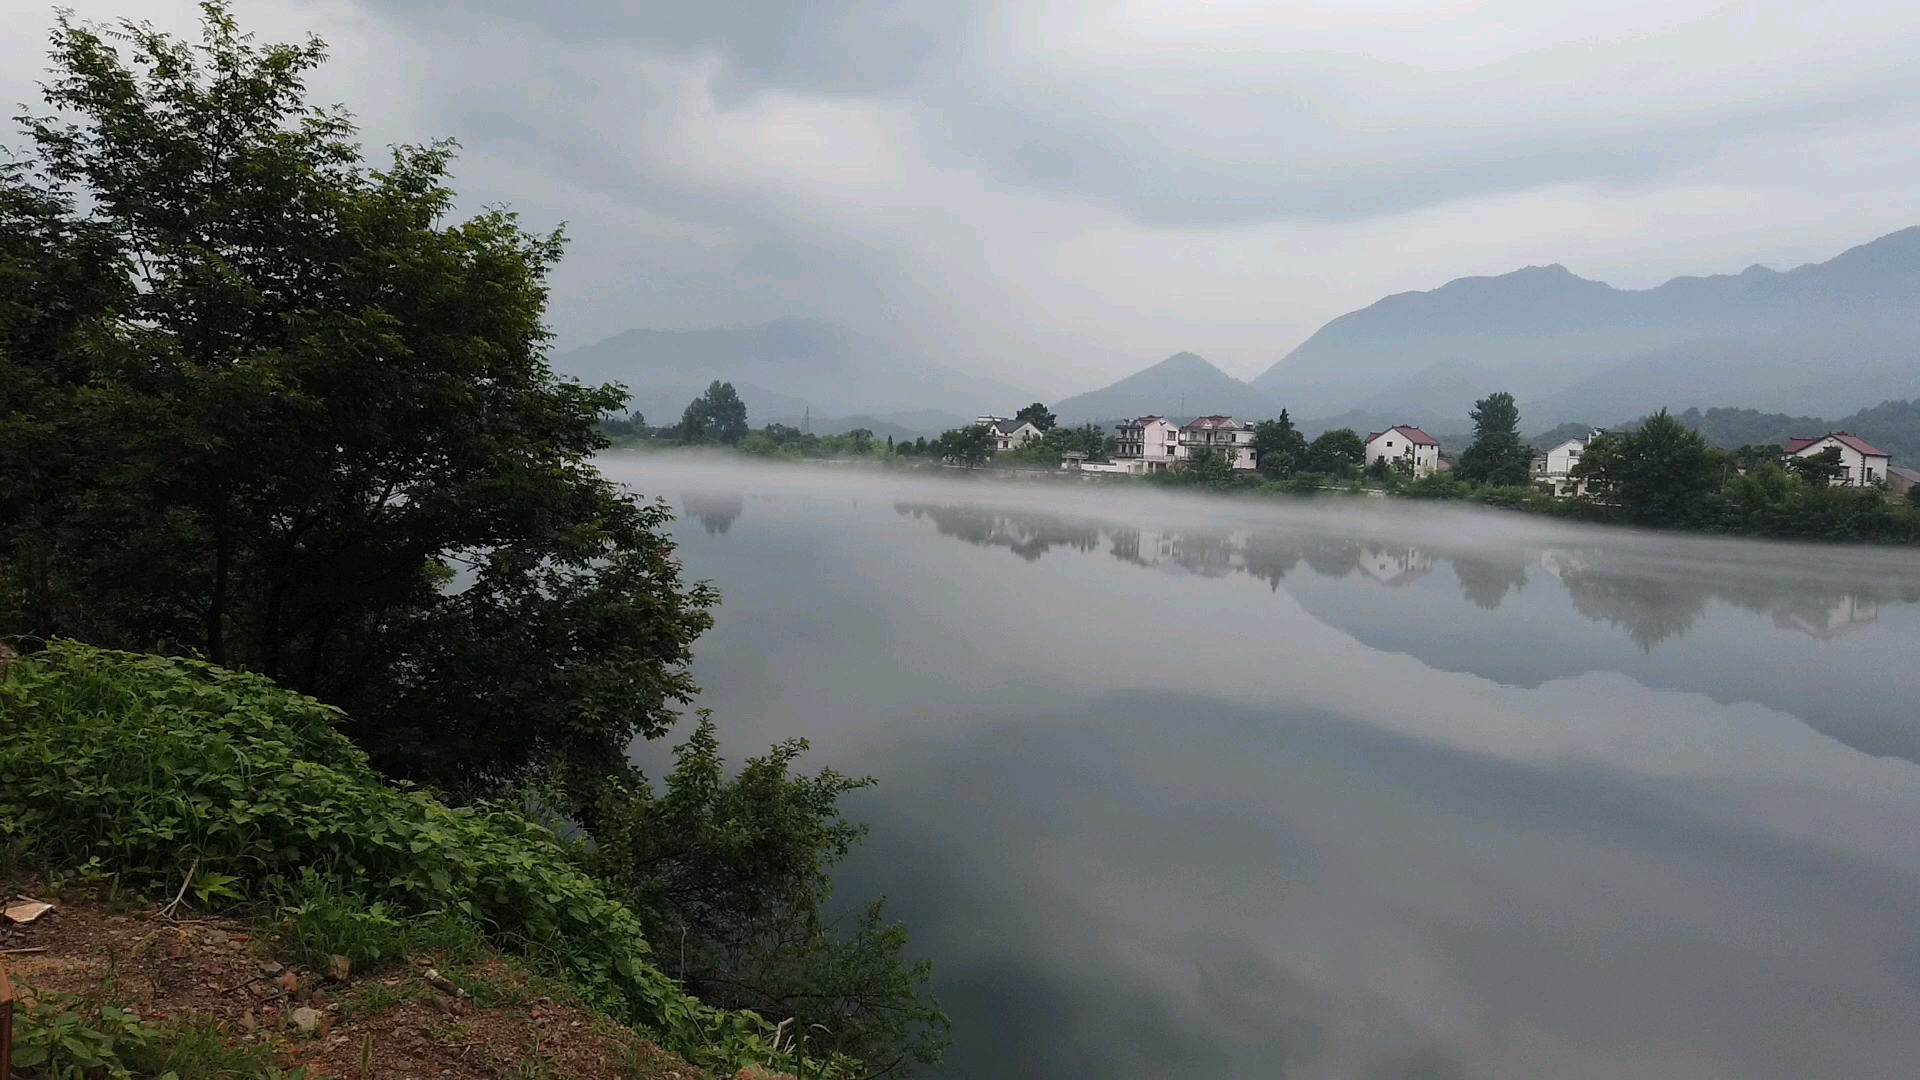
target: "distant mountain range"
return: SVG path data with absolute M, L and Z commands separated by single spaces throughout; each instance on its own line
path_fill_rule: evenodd
M 1182 352 L 1101 389 L 1056 402 L 1052 409 L 1064 423 L 1107 422 L 1149 413 L 1183 417 L 1218 413 L 1259 420 L 1287 408 L 1308 434 L 1334 427 L 1377 429 L 1410 422 L 1437 434 L 1465 431 L 1471 403 L 1497 389 L 1518 397 L 1526 431 L 1577 421 L 1609 427 L 1660 409 L 1740 408 L 1805 416 L 1842 416 L 1884 401 L 1920 398 L 1920 226 L 1848 250 L 1828 261 L 1779 273 L 1757 265 L 1737 275 L 1677 278 L 1650 290 L 1625 290 L 1578 277 L 1561 266 L 1531 267 L 1500 276 L 1457 279 L 1431 291 L 1396 294 L 1333 320 L 1251 382 L 1237 380 L 1196 354 Z M 957 371 L 829 323 L 784 318 L 758 326 L 685 332 L 636 330 L 556 356 L 555 368 L 588 381 L 622 381 L 650 422 L 669 423 L 715 378 L 734 383 L 755 425 L 814 416 L 816 429 L 869 426 L 878 434 L 932 434 L 985 412 L 1006 414 L 1044 395 L 1009 381 Z
M 1561 266 L 1532 267 L 1497 277 L 1460 278 L 1431 291 L 1397 294 L 1335 319 L 1253 381 L 1252 388 L 1306 417 L 1346 411 L 1427 420 L 1464 416 L 1474 400 L 1497 388 L 1514 392 L 1530 425 L 1581 419 L 1605 424 L 1625 421 L 1664 407 L 1724 406 L 1840 415 L 1882 401 L 1920 395 L 1920 228 L 1914 226 L 1847 251 L 1827 262 L 1779 273 L 1757 265 L 1738 275 L 1677 278 L 1651 290 L 1625 290 L 1578 277 Z
M 1152 414 L 1182 417 L 1222 414 L 1248 419 L 1266 419 L 1277 415 L 1281 408 L 1271 398 L 1229 375 L 1194 353 L 1182 352 L 1099 390 L 1066 399 L 1050 407 L 1062 423 L 1115 420 Z
M 1030 387 L 953 370 L 830 323 L 800 319 L 784 319 L 756 326 L 680 332 L 638 329 L 557 355 L 554 369 L 589 382 L 617 381 L 629 387 L 635 407 L 655 424 L 676 421 L 687 404 L 715 379 L 731 382 L 746 404 L 751 423 L 823 414 L 873 414 L 884 421 L 888 414 L 932 411 L 969 418 L 988 411 L 1009 411 L 1042 396 Z

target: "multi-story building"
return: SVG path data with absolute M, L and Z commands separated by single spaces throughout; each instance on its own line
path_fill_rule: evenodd
M 1120 461 L 1128 463 L 1138 462 L 1143 471 L 1154 471 L 1168 467 L 1180 458 L 1180 429 L 1165 418 L 1158 416 L 1145 416 L 1121 422 L 1117 427 L 1118 448 L 1114 456 Z
M 1541 454 L 1536 454 L 1533 460 L 1532 473 L 1535 484 L 1545 486 L 1557 497 L 1583 494 L 1583 483 L 1572 475 L 1573 468 L 1578 465 L 1589 442 L 1600 433 L 1597 429 L 1585 438 L 1569 439 Z
M 1397 425 L 1384 431 L 1368 434 L 1364 444 L 1364 464 L 1370 466 L 1377 460 L 1385 459 L 1391 464 L 1399 464 L 1416 477 L 1425 476 L 1435 471 L 1439 465 L 1438 442 L 1420 429 L 1407 425 Z
M 1251 471 L 1257 467 L 1257 456 L 1253 446 L 1254 424 L 1237 422 L 1232 417 L 1215 415 L 1200 417 L 1178 429 L 1177 456 L 1181 459 L 1192 457 L 1198 451 L 1207 450 L 1226 458 L 1233 469 Z

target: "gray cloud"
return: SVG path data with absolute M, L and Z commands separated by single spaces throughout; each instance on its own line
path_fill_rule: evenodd
M 900 88 L 914 82 L 933 63 L 953 60 L 959 39 L 978 6 L 968 0 L 728 0 L 702 3 L 677 3 L 660 0 L 604 0 L 600 2 L 529 4 L 515 0 L 364 0 L 370 9 L 391 13 L 415 25 L 434 29 L 478 16 L 528 24 L 565 45 L 620 43 L 678 53 L 713 52 L 727 58 L 729 89 L 739 92 L 758 87 L 779 86 L 839 92 L 867 92 Z
M 1920 13 L 1849 0 L 1808 11 L 1697 0 L 1624 0 L 1561 10 L 1536 3 L 1300 5 L 882 0 L 519 3 L 514 0 L 247 0 L 239 14 L 266 37 L 317 29 L 336 46 L 315 91 L 361 115 L 371 145 L 451 134 L 464 145 L 457 183 L 468 204 L 510 203 L 537 227 L 567 221 L 573 246 L 555 281 L 553 320 L 563 348 L 639 325 L 682 330 L 797 315 L 828 319 L 945 360 L 1071 394 L 1183 349 L 1199 352 L 1239 375 L 1260 371 L 1329 318 L 1392 292 L 1549 262 L 1623 284 L 1819 259 L 1919 219 Z M 30 40 L 8 42 L 13 98 L 29 97 Z M 193 16 L 185 0 L 151 0 L 140 13 L 183 29 Z M 37 3 L 0 0 L 14 25 L 49 21 Z M 81 0 L 82 16 L 124 14 L 125 0 Z

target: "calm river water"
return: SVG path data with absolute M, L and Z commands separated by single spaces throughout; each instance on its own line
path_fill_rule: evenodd
M 884 893 L 936 966 L 936 990 L 956 1022 L 945 1078 L 1011 1078 L 1903 1078 L 1920 1074 L 1920 553 L 1644 536 L 1475 510 L 1360 499 L 1247 503 L 1078 485 L 915 479 L 823 467 L 757 469 L 672 455 L 606 456 L 608 474 L 675 505 L 683 561 L 724 596 L 695 668 L 735 758 L 794 734 L 814 741 L 808 761 L 881 778 L 847 808 L 874 831 L 838 880 L 848 900 Z

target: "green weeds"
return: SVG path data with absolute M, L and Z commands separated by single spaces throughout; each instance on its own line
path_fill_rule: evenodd
M 655 966 L 638 918 L 579 866 L 573 849 L 516 808 L 487 804 L 451 809 L 424 791 L 386 784 L 334 726 L 338 711 L 260 678 L 193 661 L 120 653 L 58 640 L 41 653 L 11 663 L 0 678 L 0 845 L 35 865 L 113 876 L 122 888 L 170 898 L 184 881 L 206 883 L 208 906 L 285 906 L 293 946 L 313 960 L 336 952 L 377 964 L 424 943 L 459 953 L 479 935 L 567 983 L 589 1007 L 648 1030 L 659 1043 L 699 1064 L 733 1068 L 759 1062 L 789 1068 L 798 1061 L 770 1047 L 771 1026 L 752 1013 L 720 1011 L 689 997 Z

